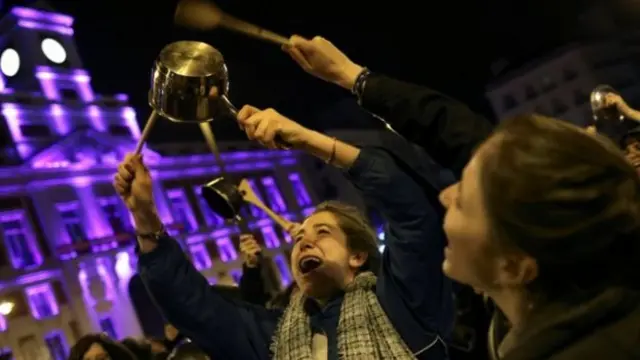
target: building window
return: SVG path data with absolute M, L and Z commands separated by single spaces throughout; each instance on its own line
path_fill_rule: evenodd
M 204 244 L 199 244 L 195 245 L 191 245 L 190 250 L 191 256 L 195 267 L 200 271 L 207 269 L 209 269 L 212 265 L 211 259 L 206 248 Z
M 262 232 L 266 247 L 270 249 L 276 248 L 280 246 L 280 242 L 276 233 L 273 227 L 271 226 L 266 226 L 261 228 L 261 232 Z
M 88 240 L 84 229 L 81 212 L 76 201 L 71 203 L 58 204 L 57 207 L 61 217 L 63 225 L 67 232 L 72 243 L 76 244 L 84 242 Z
M 208 226 L 213 227 L 219 227 L 224 225 L 224 219 L 215 213 L 210 207 L 202 196 L 201 197 L 202 190 L 200 186 L 193 188 L 196 193 L 200 209 L 206 222 Z
M 536 106 L 534 109 L 534 113 L 541 115 L 548 115 L 548 111 L 547 111 L 541 106 Z
M 106 318 L 102 318 L 99 322 L 100 327 L 103 333 L 107 334 L 111 339 L 118 339 L 116 331 L 115 332 L 115 327 L 111 319 L 112 318 L 107 317 Z
M 275 265 L 279 272 L 282 285 L 284 287 L 288 286 L 292 282 L 292 278 L 287 260 L 285 259 L 283 255 L 276 255 L 273 259 Z
M 107 217 L 107 219 L 112 229 L 114 234 L 123 234 L 128 232 L 131 230 L 131 226 L 129 217 L 125 209 L 123 208 L 122 203 L 116 196 L 99 198 L 99 204 L 104 213 Z
M 81 100 L 81 98 L 76 90 L 77 89 L 69 88 L 59 88 L 58 90 L 60 94 L 60 97 L 65 100 Z
M 108 129 L 109 134 L 116 136 L 125 136 L 130 137 L 131 135 L 131 131 L 129 127 L 121 125 L 110 125 L 109 124 Z
M 47 137 L 52 136 L 52 132 L 49 126 L 45 125 L 27 124 L 23 124 L 25 125 L 20 125 L 20 129 L 22 136 L 29 138 L 36 138 Z
M 554 116 L 558 116 L 563 114 L 568 110 L 568 106 L 564 104 L 560 99 L 554 98 L 551 102 L 552 112 Z
M 168 191 L 168 196 L 173 217 L 175 222 L 183 227 L 183 231 L 187 232 L 191 232 L 197 228 L 197 225 L 187 198 L 183 189 L 172 189 Z
M 542 87 L 543 91 L 550 91 L 556 88 L 557 86 L 557 84 L 548 77 L 544 77 L 542 80 Z
M 45 341 L 50 355 L 52 360 L 67 360 L 67 352 L 66 343 L 61 332 L 55 332 L 46 336 Z
M 589 101 L 589 96 L 579 89 L 575 89 L 577 90 L 574 90 L 574 104 L 577 106 L 581 106 L 585 104 Z
M 505 95 L 503 98 L 503 110 L 505 111 L 509 111 L 513 109 L 517 106 L 517 102 L 513 96 L 511 95 Z
M 220 260 L 224 262 L 233 261 L 237 259 L 237 253 L 235 248 L 230 238 L 229 237 L 226 237 L 215 240 L 218 247 L 218 251 L 220 258 Z
M 528 100 L 533 99 L 537 97 L 538 95 L 537 91 L 535 90 L 533 86 L 529 85 L 528 84 L 525 88 L 525 95 Z
M 255 206 L 251 204 L 250 206 L 250 210 L 251 216 L 255 219 L 259 219 L 264 218 L 267 216 L 262 210 Z M 252 190 L 260 200 L 262 200 L 260 194 L 259 188 L 256 183 L 254 179 L 246 179 L 247 182 Z
M 15 269 L 27 269 L 31 267 L 37 266 L 42 263 L 42 257 L 37 246 L 34 241 L 24 215 L 23 211 L 14 211 L 12 212 L 0 213 L 1 228 L 6 248 L 12 264 Z
M 563 76 L 565 81 L 570 81 L 575 79 L 579 76 L 578 75 L 577 71 L 568 68 L 563 70 Z
M 238 269 L 234 269 L 230 271 L 230 275 L 233 280 L 236 284 L 240 284 L 240 281 L 242 277 L 242 270 Z
M 287 176 L 292 185 L 296 199 L 298 203 L 301 207 L 304 207 L 312 205 L 312 202 L 306 187 L 298 173 L 292 173 Z
M 4 348 L 0 348 L 0 359 L 8 360 L 12 360 L 14 359 L 12 350 L 11 349 L 7 347 L 2 347 Z
M 631 86 L 634 86 L 636 83 L 635 79 L 631 76 L 627 77 L 621 78 L 620 79 L 613 81 L 611 81 L 611 85 L 616 89 L 619 91 L 624 90 Z
M 59 308 L 53 291 L 49 283 L 45 283 L 37 285 L 25 288 L 25 291 L 31 312 L 35 319 L 42 319 L 58 315 L 59 313 Z
M 8 327 L 6 319 L 1 313 L 0 316 L 0 332 L 2 332 L 6 331 Z M 1 348 L 0 350 L 0 356 L 2 353 Z
M 270 207 L 274 212 L 279 213 L 285 212 L 287 210 L 285 202 L 281 193 L 274 178 L 272 177 L 264 177 L 261 181 L 265 189 L 267 195 L 267 199 Z

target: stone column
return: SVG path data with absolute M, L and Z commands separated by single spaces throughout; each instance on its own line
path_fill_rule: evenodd
M 113 235 L 113 231 L 93 192 L 91 184 L 74 185 L 83 215 L 83 221 L 86 233 L 89 239 L 94 239 L 106 237 Z
M 118 334 L 121 338 L 126 337 L 140 338 L 143 334 L 142 329 L 136 312 L 130 297 L 128 288 L 131 277 L 135 274 L 135 256 L 132 249 L 121 251 L 111 258 L 109 270 L 117 295 L 115 310 L 118 316 L 116 325 Z
M 170 224 L 174 221 L 171 213 L 171 209 L 169 205 L 165 191 L 160 180 L 154 180 L 153 183 L 153 189 L 156 206 L 158 210 L 159 215 L 164 224 Z M 157 179 L 157 172 L 152 170 L 152 178 Z

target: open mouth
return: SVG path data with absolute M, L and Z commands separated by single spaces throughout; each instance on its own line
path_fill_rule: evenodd
M 322 260 L 319 258 L 315 256 L 304 256 L 299 262 L 299 268 L 302 274 L 308 274 L 322 265 Z

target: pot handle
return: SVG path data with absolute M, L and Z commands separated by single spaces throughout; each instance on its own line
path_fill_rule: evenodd
M 222 95 L 221 98 L 229 110 L 229 111 L 234 118 L 237 118 L 238 112 L 237 108 L 231 102 L 226 95 Z M 282 139 L 282 137 L 278 134 L 276 134 L 275 141 L 275 142 L 278 147 L 279 148 L 283 150 L 288 150 L 292 148 L 291 144 L 290 144 Z

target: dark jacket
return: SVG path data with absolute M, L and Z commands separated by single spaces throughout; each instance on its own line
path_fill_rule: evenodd
M 260 261 L 256 267 L 248 267 L 243 264 L 243 271 L 239 283 L 239 287 L 242 295 L 242 299 L 250 303 L 258 305 L 265 306 L 271 298 L 271 294 L 267 291 L 266 280 L 263 275 L 264 257 L 260 256 Z
M 368 111 L 384 119 L 397 132 L 409 141 L 422 147 L 438 164 L 452 171 L 454 176 L 458 178 L 469 160 L 474 149 L 485 139 L 489 136 L 493 128 L 492 124 L 484 117 L 476 113 L 464 104 L 445 95 L 425 87 L 400 81 L 375 73 L 369 76 L 360 101 L 361 105 Z
M 624 289 L 612 288 L 586 300 L 571 302 L 556 302 L 540 309 L 531 315 L 526 328 L 522 332 L 512 331 L 498 347 L 501 360 L 625 360 L 640 359 L 640 292 Z
M 398 166 L 386 150 L 364 148 L 348 173 L 353 182 L 382 213 L 389 224 L 376 293 L 383 309 L 409 348 L 417 354 L 418 359 L 446 359 L 446 350 L 441 340 L 450 333 L 453 320 L 453 308 L 450 281 L 443 276 L 441 269 L 443 258 L 443 237 L 432 236 L 441 229 L 441 221 L 422 193 L 419 185 Z M 269 347 L 282 311 L 270 310 L 243 302 L 226 299 L 210 289 L 207 281 L 187 259 L 176 242 L 168 238 L 162 239 L 155 251 L 139 256 L 139 272 L 168 320 L 215 359 L 270 359 Z M 327 335 L 329 360 L 337 360 L 337 328 L 342 297 L 331 302 L 324 308 L 309 312 L 313 331 L 322 331 Z
M 507 352 L 504 360 L 621 360 L 640 359 L 640 297 L 636 290 L 610 289 L 587 301 L 559 301 L 546 308 L 537 310 L 533 315 L 521 344 L 511 352 Z M 382 118 L 402 136 L 426 150 L 429 155 L 441 165 L 451 170 L 456 178 L 460 177 L 475 148 L 491 134 L 492 124 L 482 116 L 471 111 L 466 105 L 428 88 L 403 82 L 378 74 L 372 74 L 368 79 L 360 102 L 365 109 Z

